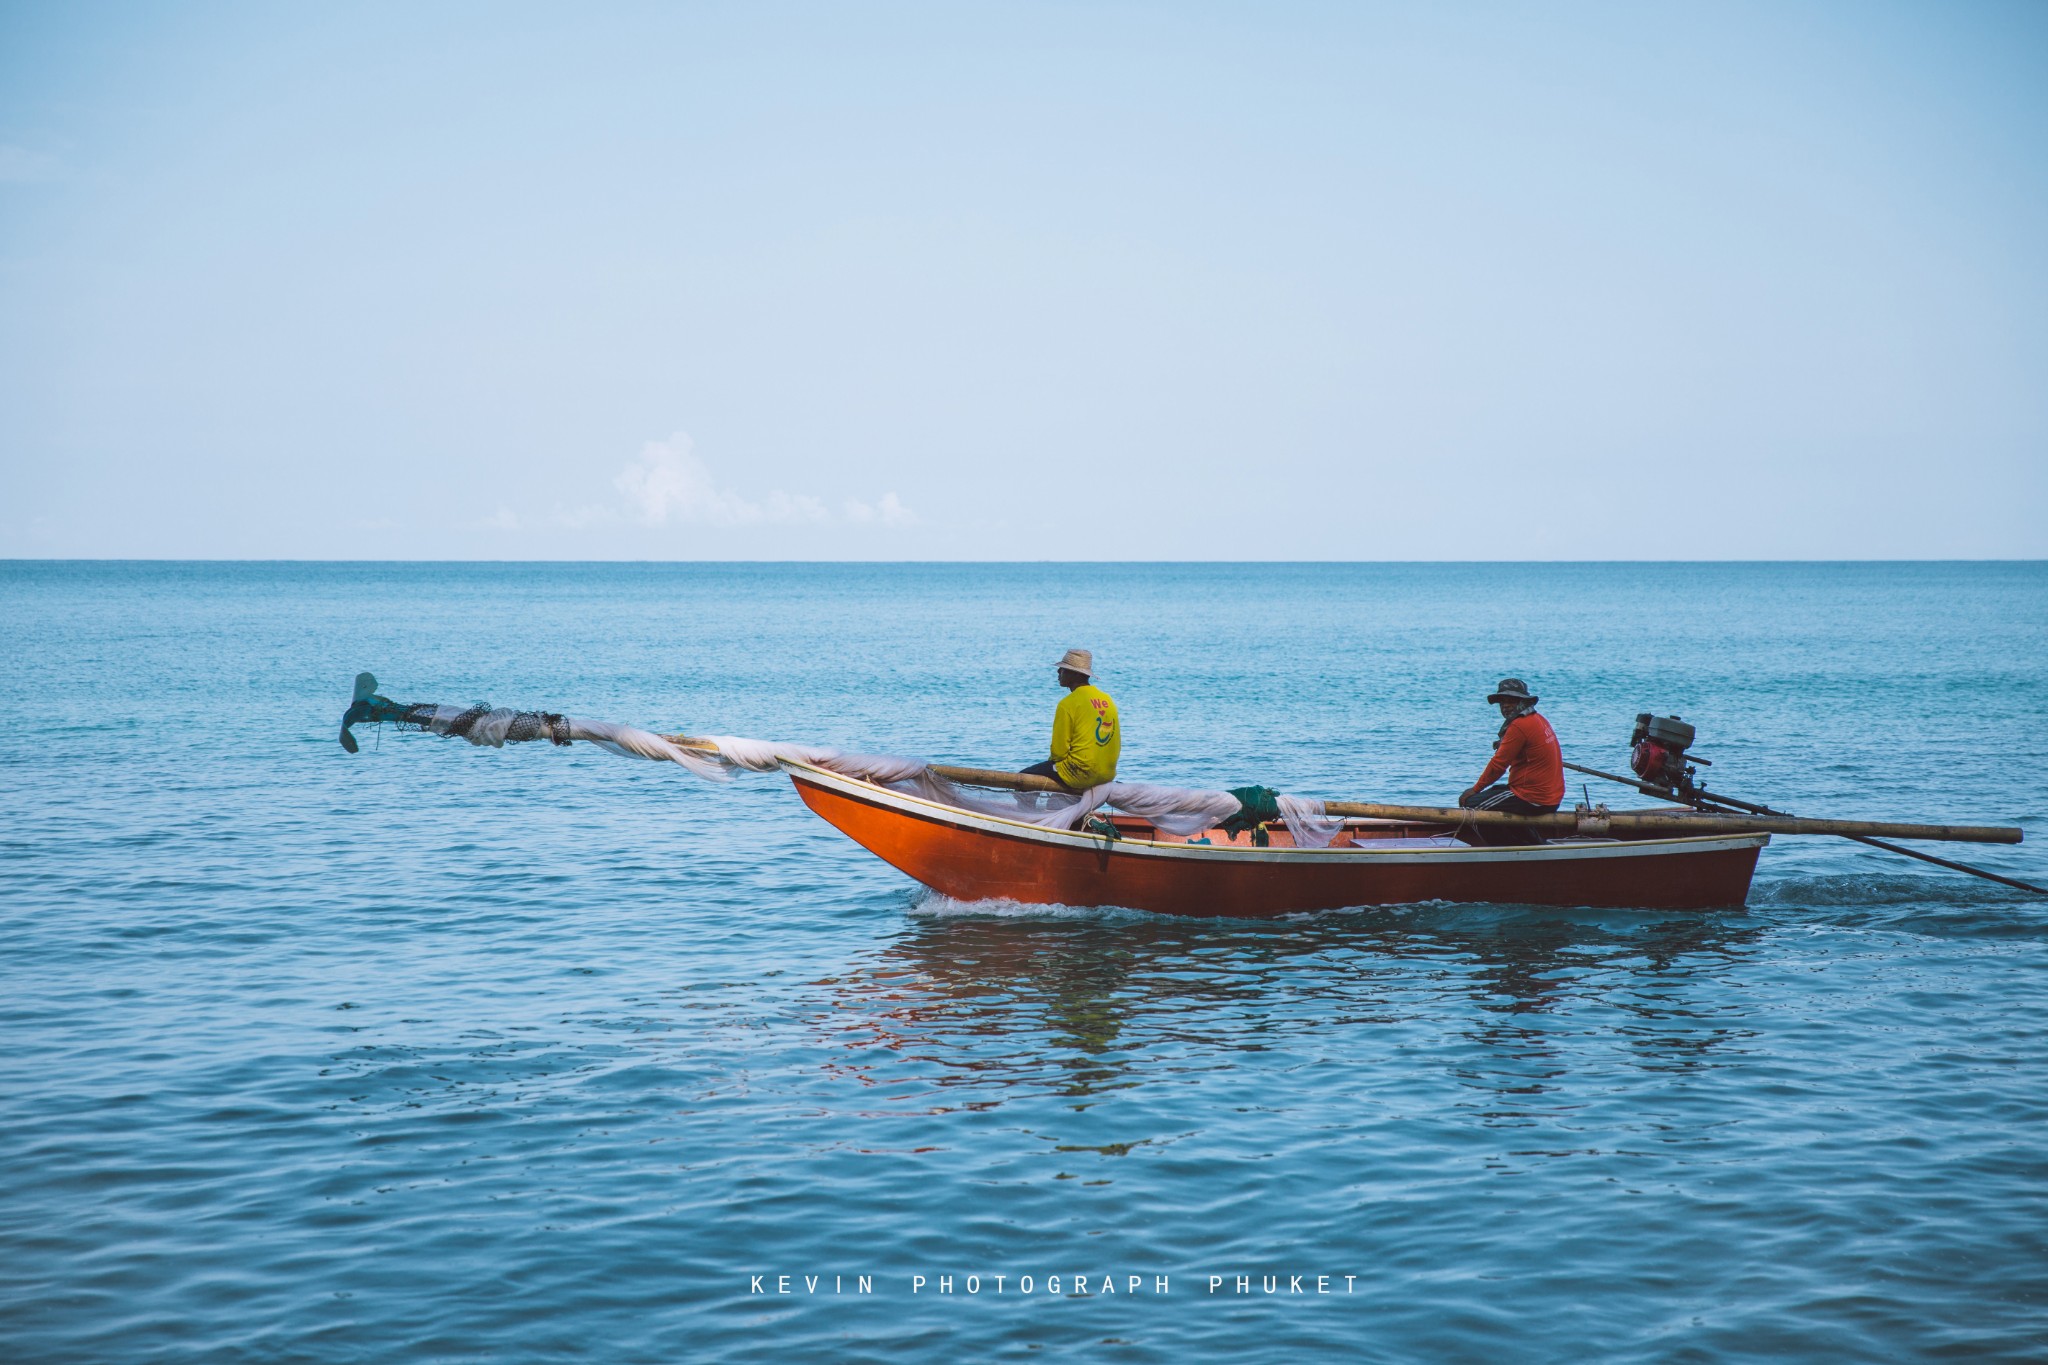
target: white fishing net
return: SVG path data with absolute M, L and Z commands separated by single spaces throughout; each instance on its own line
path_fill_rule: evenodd
M 851 754 L 835 749 L 731 736 L 707 736 L 688 748 L 654 732 L 609 722 L 477 705 L 467 708 L 439 705 L 407 706 L 397 724 L 492 747 L 544 739 L 560 745 L 583 740 L 621 756 L 673 762 L 705 780 L 728 781 L 741 771 L 776 772 L 784 761 L 800 762 L 963 810 L 1059 829 L 1078 829 L 1103 806 L 1142 819 L 1171 835 L 1188 838 L 1212 829 L 1240 814 L 1244 804 L 1230 792 L 1119 780 L 1077 793 L 1007 793 L 999 797 L 943 778 L 924 760 L 891 755 Z M 1327 847 L 1344 823 L 1326 814 L 1321 800 L 1276 794 L 1274 802 L 1297 848 Z

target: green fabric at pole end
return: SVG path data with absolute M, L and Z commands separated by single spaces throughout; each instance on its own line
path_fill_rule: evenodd
M 1253 846 L 1267 846 L 1270 841 L 1264 826 L 1281 818 L 1275 790 L 1267 787 L 1255 785 L 1229 789 L 1229 794 L 1239 801 L 1240 809 L 1236 814 L 1225 819 L 1220 826 L 1224 831 L 1233 835 L 1249 830 L 1253 833 Z

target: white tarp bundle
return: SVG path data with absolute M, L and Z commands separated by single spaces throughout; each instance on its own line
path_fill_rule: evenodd
M 972 791 L 937 775 L 924 760 L 886 755 L 847 754 L 840 750 L 727 736 L 705 737 L 715 752 L 683 747 L 660 735 L 637 728 L 575 717 L 557 717 L 553 726 L 536 723 L 537 712 L 436 706 L 415 708 L 416 722 L 436 734 L 455 734 L 473 744 L 494 747 L 566 733 L 567 739 L 590 742 L 619 755 L 674 762 L 705 780 L 730 781 L 739 771 L 776 772 L 787 758 L 965 810 L 1061 829 L 1078 829 L 1091 813 L 1104 806 L 1144 819 L 1169 834 L 1186 838 L 1205 832 L 1239 813 L 1242 804 L 1230 792 L 1115 781 L 1079 793 L 993 797 Z M 1297 848 L 1326 847 L 1342 826 L 1342 819 L 1327 816 L 1321 800 L 1279 795 L 1275 802 Z

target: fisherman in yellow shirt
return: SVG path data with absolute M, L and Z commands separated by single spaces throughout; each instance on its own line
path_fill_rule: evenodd
M 1093 682 L 1092 654 L 1089 650 L 1069 649 L 1057 666 L 1059 684 L 1070 690 L 1055 711 L 1049 759 L 1021 770 L 1027 774 L 1050 777 L 1070 791 L 1082 791 L 1114 780 L 1122 740 L 1116 703 Z

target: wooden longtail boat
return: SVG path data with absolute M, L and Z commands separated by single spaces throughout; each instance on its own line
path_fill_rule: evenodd
M 1694 730 L 1676 718 L 1639 714 L 1631 778 L 1568 762 L 1563 766 L 1686 805 L 1636 813 L 1589 806 L 1543 817 L 1361 802 L 1324 802 L 1322 818 L 1345 817 L 1329 847 L 1301 848 L 1281 829 L 1257 840 L 1218 829 L 1183 838 L 1131 815 L 1091 819 L 1083 831 L 1064 831 L 1010 818 L 976 798 L 967 810 L 817 766 L 819 760 L 856 772 L 904 774 L 927 792 L 951 791 L 945 784 L 1026 792 L 1060 788 L 1048 778 L 1018 774 L 740 739 L 667 735 L 550 712 L 396 702 L 377 693 L 374 674 L 359 673 L 338 737 L 346 752 L 359 752 L 352 725 L 390 723 L 495 747 L 547 739 L 557 746 L 585 740 L 622 755 L 675 762 L 708 779 L 781 767 L 814 812 L 896 868 L 954 898 L 1114 906 L 1194 916 L 1269 916 L 1361 905 L 1448 901 L 1690 909 L 1743 905 L 1760 851 L 1774 833 L 1840 837 L 2040 895 L 2048 888 L 1888 842 L 1894 838 L 2016 844 L 2025 837 L 2019 827 L 1803 818 L 1697 788 L 1686 751 Z M 1136 785 L 1121 797 L 1177 825 L 1185 798 Z M 1467 834 L 1548 842 L 1474 848 L 1458 835 Z M 1240 789 L 1232 790 L 1233 822 L 1253 818 Z M 1194 793 L 1194 810 L 1216 810 L 1223 793 Z M 1260 811 L 1288 800 L 1269 793 L 1252 798 Z
M 1771 836 L 1761 833 L 1645 838 L 1565 838 L 1525 847 L 1473 847 L 1457 840 L 1448 826 L 1381 820 L 1350 820 L 1328 849 L 1297 848 L 1283 826 L 1272 826 L 1269 846 L 1254 846 L 1249 835 L 1212 830 L 1186 839 L 1167 835 L 1135 816 L 1109 816 L 1118 838 L 1097 832 L 1059 830 L 947 806 L 803 763 L 781 764 L 809 809 L 866 849 L 917 880 L 954 899 L 1117 907 L 1185 916 L 1267 917 L 1356 906 L 1440 901 L 1699 910 L 1742 906 L 1761 850 Z

